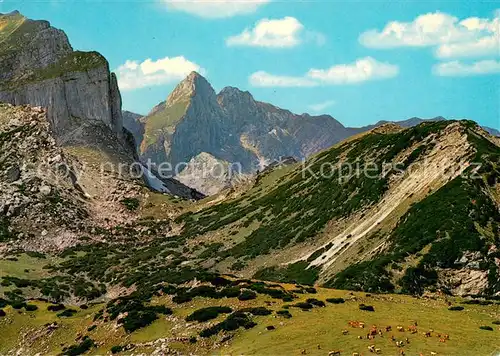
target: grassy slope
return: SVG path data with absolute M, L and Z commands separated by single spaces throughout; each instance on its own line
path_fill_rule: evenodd
M 285 175 L 273 177 L 269 180 L 267 175 L 260 177 L 255 187 L 246 194 L 233 200 L 226 201 L 195 213 L 186 214 L 177 221 L 186 223 L 184 232 L 188 237 L 192 237 L 220 231 L 226 235 L 229 226 L 232 230 L 240 231 L 251 226 L 257 226 L 241 241 L 236 240 L 237 244 L 219 255 L 242 260 L 269 254 L 274 250 L 312 241 L 322 232 L 330 221 L 343 219 L 378 201 L 387 189 L 388 177 L 380 178 L 368 178 L 364 176 L 354 176 L 346 182 L 339 182 L 339 171 L 325 172 L 331 177 L 315 179 L 312 175 L 319 175 L 321 169 L 340 162 L 359 163 L 360 169 L 370 162 L 376 162 L 380 168 L 383 161 L 390 161 L 400 153 L 432 134 L 440 131 L 449 124 L 447 121 L 419 126 L 402 132 L 384 134 L 372 133 L 342 143 L 315 156 L 306 163 L 306 177 L 303 176 L 303 167 L 299 165 L 288 167 Z
M 20 26 L 23 24 L 26 19 L 26 18 L 21 15 L 22 14 L 16 14 L 18 15 L 10 16 L 0 16 L 0 43 L 6 41 L 9 36 Z
M 170 107 L 165 108 L 156 112 L 152 115 L 145 118 L 144 117 L 145 127 L 144 139 L 141 145 L 141 152 L 145 152 L 149 146 L 153 145 L 158 142 L 159 137 L 163 134 L 172 131 L 176 124 L 181 120 L 187 109 L 189 101 L 182 101 L 176 103 Z
M 294 317 L 287 319 L 273 315 L 253 317 L 258 325 L 250 330 L 239 329 L 229 343 L 214 351 L 215 353 L 230 354 L 289 355 L 298 354 L 305 348 L 308 354 L 323 355 L 330 350 L 341 349 L 346 356 L 354 352 L 367 352 L 367 346 L 373 344 L 382 349 L 384 354 L 395 355 L 398 349 L 390 339 L 391 334 L 399 340 L 410 339 L 410 344 L 403 348 L 409 355 L 421 353 L 425 355 L 436 352 L 440 355 L 469 355 L 472 350 L 478 355 L 489 354 L 499 347 L 494 340 L 500 340 L 498 327 L 491 323 L 500 318 L 500 304 L 486 306 L 466 305 L 463 311 L 449 311 L 447 302 L 443 299 L 420 299 L 398 295 L 376 295 L 368 296 L 363 293 L 350 293 L 338 290 L 318 289 L 318 293 L 301 295 L 294 303 L 309 298 L 323 299 L 343 296 L 347 301 L 343 304 L 333 304 L 327 303 L 326 307 L 305 311 L 295 308 L 288 309 Z M 75 316 L 68 318 L 58 318 L 55 313 L 46 311 L 47 304 L 43 302 L 31 302 L 40 308 L 34 312 L 19 312 L 7 307 L 7 316 L 0 319 L 1 334 L 0 339 L 0 354 L 15 347 L 21 335 L 35 328 L 41 328 L 44 324 L 57 321 L 60 327 L 53 335 L 36 340 L 30 348 L 31 352 L 60 352 L 63 346 L 74 344 L 77 334 L 87 335 L 100 345 L 92 350 L 90 354 L 103 354 L 116 345 L 135 344 L 153 341 L 159 338 L 196 336 L 208 323 L 185 323 L 184 318 L 195 310 L 212 305 L 230 306 L 234 310 L 247 307 L 264 306 L 271 298 L 259 295 L 258 299 L 242 302 L 233 297 L 216 300 L 197 297 L 193 301 L 179 305 L 172 303 L 169 297 L 158 297 L 153 299 L 153 303 L 171 306 L 174 311 L 173 316 L 162 317 L 143 329 L 127 334 L 113 322 L 98 323 L 95 330 L 87 332 L 87 328 L 93 324 L 91 316 L 103 306 L 96 305 L 86 310 L 79 310 Z M 367 329 L 352 329 L 347 325 L 350 320 L 364 321 L 367 326 L 376 325 L 380 327 L 390 325 L 395 329 L 397 325 L 409 326 L 414 320 L 418 322 L 419 333 L 415 335 L 393 331 L 371 341 L 358 339 L 357 335 L 365 337 Z M 193 344 L 180 342 L 169 344 L 169 347 L 185 353 L 214 354 L 213 346 L 222 336 L 218 335 Z M 280 310 L 285 303 L 280 300 L 272 299 L 272 304 L 268 308 L 274 311 Z M 358 307 L 361 302 L 375 307 L 375 312 L 360 311 Z M 440 343 L 436 333 L 451 335 L 447 343 Z M 420 332 L 435 329 L 434 337 L 426 338 Z M 495 331 L 479 330 L 480 325 L 491 325 Z M 151 348 L 140 346 L 134 351 L 151 352 Z M 264 330 L 269 324 L 277 328 L 273 331 Z M 349 329 L 350 335 L 342 335 L 342 329 Z M 460 300 L 448 299 L 456 304 Z M 224 317 L 220 317 L 214 321 L 221 321 Z M 294 288 L 289 284 L 285 288 Z M 316 349 L 319 343 L 321 350 Z
M 479 269 L 489 271 L 489 294 L 494 294 L 500 290 L 500 286 L 497 280 L 498 270 L 494 260 L 498 253 L 488 253 L 490 246 L 500 242 L 499 227 L 500 216 L 497 203 L 493 200 L 490 191 L 500 176 L 500 149 L 470 130 L 469 139 L 474 145 L 476 152 L 473 162 L 482 164 L 475 180 L 462 175 L 451 181 L 432 194 L 412 206 L 401 218 L 395 229 L 390 233 L 388 240 L 390 244 L 387 250 L 371 259 L 348 267 L 327 283 L 330 287 L 360 290 L 392 291 L 398 285 L 405 293 L 420 294 L 425 288 L 436 284 L 437 275 L 435 271 L 436 267 L 456 269 L 462 267 L 455 263 L 464 253 L 476 251 L 487 257 L 482 259 Z M 401 263 L 418 254 L 419 262 L 406 270 L 403 277 L 394 285 L 388 282 L 399 267 L 395 263 Z

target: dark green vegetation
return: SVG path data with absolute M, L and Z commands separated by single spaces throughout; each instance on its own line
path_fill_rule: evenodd
M 453 122 L 446 121 L 423 124 L 400 132 L 382 134 L 372 133 L 355 140 L 344 143 L 325 151 L 306 162 L 303 167 L 298 167 L 276 186 L 263 195 L 244 195 L 240 198 L 210 207 L 196 214 L 188 213 L 178 218 L 177 222 L 186 223 L 182 236 L 192 238 L 231 224 L 238 228 L 246 228 L 253 223 L 259 224 L 242 242 L 230 247 L 213 249 L 209 255 L 221 259 L 231 256 L 238 259 L 235 265 L 243 260 L 270 253 L 274 249 L 281 249 L 293 244 L 306 242 L 319 234 L 329 221 L 347 217 L 365 207 L 378 202 L 387 189 L 391 175 L 408 166 L 433 147 L 431 140 L 433 135 L 438 133 Z M 311 255 L 308 260 L 283 267 L 270 267 L 257 271 L 255 278 L 275 281 L 313 284 L 318 278 L 319 270 L 305 267 L 330 246 L 326 246 Z M 396 156 L 417 143 L 421 143 L 409 155 L 405 161 L 388 169 L 385 164 L 394 160 Z M 374 283 L 372 290 L 392 290 L 388 275 L 384 282 L 385 271 Z M 374 263 L 367 269 L 382 270 L 384 264 Z M 364 174 L 368 170 L 370 175 Z
M 126 198 L 121 201 L 121 202 L 128 210 L 133 211 L 137 210 L 139 208 L 140 204 L 139 200 L 136 198 Z
M 490 326 L 480 326 L 481 331 L 482 330 L 493 331 L 494 329 Z
M 232 309 L 228 307 L 225 307 L 217 306 L 215 307 L 209 307 L 197 310 L 191 314 L 187 317 L 186 316 L 186 321 L 193 321 L 204 322 L 213 319 L 217 318 L 219 314 L 226 313 L 231 313 Z
M 219 332 L 226 331 L 233 331 L 238 329 L 242 327 L 248 329 L 255 327 L 257 325 L 252 319 L 249 312 L 238 311 L 231 314 L 223 321 L 215 325 L 200 332 L 200 336 L 205 338 L 213 335 L 217 335 Z
M 63 352 L 64 355 L 73 356 L 81 355 L 85 353 L 91 349 L 96 346 L 93 340 L 86 336 L 82 341 L 82 342 L 76 345 L 73 345 L 69 347 L 64 349 Z
M 454 179 L 432 194 L 412 206 L 401 219 L 389 238 L 391 246 L 385 253 L 370 260 L 353 265 L 338 274 L 327 283 L 328 287 L 381 292 L 393 292 L 398 287 L 403 293 L 422 294 L 426 288 L 430 288 L 436 284 L 438 278 L 435 267 L 458 269 L 464 265 L 458 260 L 467 252 L 479 252 L 487 258 L 478 265 L 483 270 L 489 271 L 490 283 L 488 294 L 493 294 L 500 290 L 500 281 L 495 277 L 498 273 L 494 260 L 500 253 L 487 253 L 492 243 L 499 244 L 499 234 L 500 214 L 488 192 L 488 179 L 492 174 L 496 176 L 500 162 L 500 150 L 488 141 L 472 132 L 467 133 L 476 150 L 476 158 L 481 167 L 475 176 L 471 167 L 465 174 Z M 424 253 L 417 266 L 408 268 L 396 287 L 391 281 L 392 273 L 388 267 L 395 262 L 402 262 L 406 258 L 421 252 L 430 243 L 430 250 Z M 492 230 L 494 235 L 493 239 L 483 234 L 483 230 Z
M 56 315 L 59 317 L 71 317 L 77 313 L 77 311 L 73 309 L 66 309 Z
M 370 305 L 360 304 L 359 307 L 360 310 L 373 312 L 375 311 L 374 307 Z
M 329 298 L 325 300 L 328 302 L 334 304 L 340 304 L 345 303 L 345 300 L 342 298 Z
M 130 297 L 125 297 L 116 299 L 109 302 L 106 307 L 106 313 L 109 317 L 110 320 L 115 320 L 122 314 L 127 315 L 117 320 L 117 323 L 122 325 L 125 330 L 129 333 L 149 325 L 158 318 L 158 314 L 168 315 L 172 314 L 172 309 L 159 305 L 158 306 L 144 305 L 143 301 L 135 296 Z M 103 319 L 103 313 L 96 315 L 95 320 Z
M 123 349 L 123 347 L 118 345 L 114 346 L 111 349 L 112 354 L 115 354 L 121 352 Z
M 257 296 L 258 295 L 254 292 L 250 290 L 242 290 L 240 296 L 239 294 L 238 299 L 242 301 L 255 299 Z
M 287 310 L 280 310 L 276 312 L 276 314 L 285 318 L 292 318 L 292 314 Z

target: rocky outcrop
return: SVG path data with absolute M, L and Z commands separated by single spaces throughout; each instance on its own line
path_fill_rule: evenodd
M 251 94 L 232 87 L 226 87 L 217 95 L 207 80 L 194 71 L 174 89 L 166 101 L 159 104 L 146 116 L 140 119 L 144 126 L 144 135 L 140 147 L 140 156 L 143 161 L 149 160 L 158 165 L 167 162 L 174 168 L 180 163 L 191 167 L 189 173 L 179 175 L 180 179 L 189 179 L 189 183 L 205 191 L 213 191 L 201 177 L 195 180 L 193 165 L 205 155 L 211 156 L 213 159 L 242 165 L 242 173 L 251 173 L 261 169 L 284 156 L 294 157 L 299 160 L 334 144 L 353 133 L 327 114 L 322 116 L 297 115 L 269 104 L 256 101 Z M 225 181 L 213 182 L 218 189 L 227 185 Z
M 219 160 L 210 154 L 205 152 L 202 152 L 190 160 L 186 168 L 176 176 L 176 179 L 187 186 L 194 188 L 198 191 L 208 196 L 216 194 L 222 190 L 231 186 L 233 179 L 237 179 L 239 173 L 237 167 L 233 167 L 228 161 Z
M 130 132 L 134 138 L 135 146 L 139 147 L 143 139 L 144 133 L 144 125 L 140 120 L 142 115 L 138 114 L 128 111 L 122 111 L 123 123 L 124 128 Z
M 27 19 L 17 12 L 0 16 L 0 36 L 3 40 L 0 45 L 0 101 L 16 105 L 28 104 L 47 108 L 48 117 L 53 131 L 59 143 L 70 144 L 83 124 L 102 123 L 120 139 L 124 139 L 121 109 L 121 98 L 115 75 L 109 71 L 109 65 L 105 58 L 96 52 L 79 52 L 73 50 L 64 32 L 54 28 L 46 21 L 36 21 Z

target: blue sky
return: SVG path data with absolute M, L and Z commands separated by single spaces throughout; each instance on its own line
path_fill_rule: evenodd
M 415 116 L 427 118 L 440 115 L 449 118 L 470 118 L 484 125 L 500 129 L 500 49 L 498 43 L 500 15 L 494 2 L 451 1 L 351 1 L 318 1 L 298 2 L 258 0 L 253 2 L 222 0 L 215 2 L 124 1 L 0 1 L 0 13 L 17 9 L 30 18 L 47 20 L 67 33 L 75 50 L 98 50 L 109 60 L 111 68 L 119 72 L 124 108 L 143 114 L 165 98 L 184 74 L 193 69 L 201 71 L 218 91 L 228 85 L 250 91 L 257 100 L 266 101 L 297 113 L 330 114 L 347 126 L 361 126 L 381 120 L 402 120 Z

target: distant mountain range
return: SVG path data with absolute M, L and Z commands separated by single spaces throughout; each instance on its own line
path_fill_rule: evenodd
M 207 80 L 197 72 L 193 72 L 182 80 L 164 102 L 159 103 L 145 117 L 129 112 L 123 112 L 124 126 L 134 135 L 140 158 L 145 162 L 150 161 L 158 165 L 167 161 L 174 166 L 180 163 L 189 162 L 187 171 L 193 172 L 197 171 L 193 166 L 216 164 L 222 162 L 241 163 L 244 173 L 252 173 L 262 169 L 282 157 L 292 157 L 298 160 L 302 160 L 347 138 L 382 125 L 389 121 L 380 121 L 375 124 L 358 128 L 346 127 L 329 115 L 312 116 L 308 114 L 298 115 L 267 103 L 256 101 L 250 93 L 233 87 L 225 87 L 217 94 Z M 394 122 L 403 128 L 411 127 L 426 121 L 437 121 L 446 119 L 440 116 L 427 120 L 415 117 L 407 120 Z M 189 182 L 185 183 L 207 194 L 206 180 L 198 181 L 194 178 L 197 174 L 190 174 Z M 485 128 L 491 134 L 500 136 L 497 130 Z M 225 181 L 219 188 L 227 186 Z M 180 174 L 177 178 L 182 181 Z

